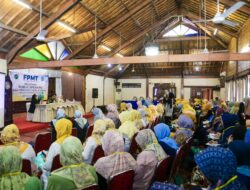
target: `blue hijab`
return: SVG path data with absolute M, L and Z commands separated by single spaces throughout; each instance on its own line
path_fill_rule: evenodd
M 235 126 L 235 124 L 239 121 L 239 117 L 235 114 L 225 113 L 223 113 L 221 117 L 223 122 L 224 129 L 229 128 L 227 127 Z
M 172 148 L 176 150 L 178 149 L 178 144 L 176 143 L 174 139 L 170 138 L 170 130 L 169 126 L 163 123 L 161 123 L 157 124 L 154 128 L 155 134 L 159 142 L 165 143 L 167 145 Z
M 200 153 L 196 155 L 195 156 L 195 161 L 199 168 L 209 181 L 211 185 L 210 189 L 215 189 L 220 186 L 221 188 L 224 184 L 225 186 L 220 190 L 231 190 L 233 189 L 246 190 L 246 187 L 241 183 L 237 177 L 236 173 L 237 171 L 237 163 L 236 158 L 232 151 L 229 151 L 231 150 L 220 147 L 209 147 Z

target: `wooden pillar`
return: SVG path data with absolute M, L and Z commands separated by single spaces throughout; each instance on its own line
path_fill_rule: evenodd
M 81 76 L 83 77 L 82 88 L 82 101 L 81 102 L 84 108 L 84 109 L 86 113 L 86 75 Z
M 146 78 L 146 97 L 149 97 L 149 80 L 150 79 Z

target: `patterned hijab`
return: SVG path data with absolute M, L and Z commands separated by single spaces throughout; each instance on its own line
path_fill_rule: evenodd
M 131 121 L 131 112 L 129 111 L 124 111 L 119 114 L 119 118 L 121 122 L 121 124 L 125 123 L 127 121 Z
M 103 120 L 106 122 L 106 130 L 112 130 L 116 129 L 114 121 L 111 119 L 107 118 Z
M 84 163 L 83 162 L 82 152 L 83 148 L 81 143 L 79 139 L 75 137 L 69 137 L 62 143 L 60 151 L 60 161 L 63 166 L 63 167 L 53 172 L 52 175 L 56 175 L 70 180 L 74 182 L 75 186 L 79 189 L 87 187 L 93 184 L 97 183 L 97 178 L 94 167 L 88 165 Z
M 117 105 L 115 104 L 110 104 L 106 106 L 107 112 L 108 110 L 107 117 L 113 120 L 119 118 L 119 112 L 117 110 Z
M 132 156 L 128 153 L 124 152 L 124 141 L 122 136 L 119 132 L 115 131 L 107 131 L 103 137 L 102 140 L 102 147 L 104 151 L 105 155 L 105 157 L 101 158 L 97 161 L 95 165 L 96 171 L 100 174 L 106 179 L 110 178 L 109 177 L 121 172 L 124 171 L 131 169 L 134 170 L 135 168 L 136 163 Z
M 139 131 L 135 139 L 137 143 L 140 147 L 142 150 L 149 151 L 153 151 L 155 154 L 159 162 L 167 157 L 166 153 L 164 151 L 160 145 L 159 145 L 155 136 L 151 129 L 145 129 L 140 131 Z
M 131 138 L 135 135 L 134 134 L 138 132 L 138 129 L 136 127 L 135 122 L 129 121 L 124 122 L 121 126 L 120 126 L 118 130 L 123 134 L 126 135 L 129 139 L 133 139 Z
M 195 161 L 199 168 L 209 181 L 211 184 L 211 189 L 220 189 L 227 190 L 236 189 L 245 190 L 244 186 L 240 183 L 236 175 L 237 163 L 236 159 L 233 153 L 228 149 L 227 149 L 220 147 L 209 147 L 200 153 L 196 155 L 195 156 Z
M 176 150 L 178 149 L 178 145 L 175 141 L 174 139 L 170 138 L 170 130 L 169 126 L 163 123 L 161 123 L 159 124 L 154 127 L 155 134 L 159 142 L 163 142 L 164 143 L 170 147 Z
M 28 144 L 20 141 L 20 137 L 19 130 L 15 124 L 11 124 L 7 126 L 3 129 L 3 130 L 1 134 L 1 140 L 5 146 L 10 145 L 16 146 L 19 150 L 21 154 L 22 153 L 28 148 Z
M 64 118 L 59 120 L 58 121 L 56 124 L 55 131 L 56 129 L 57 136 L 57 140 L 55 142 L 59 143 L 57 144 L 62 144 L 65 139 L 71 135 L 72 131 L 72 127 L 73 125 L 71 121 L 67 119 Z
M 107 122 L 106 124 L 105 120 L 101 119 L 97 119 L 99 120 L 95 121 L 93 131 L 91 137 L 93 137 L 97 145 L 101 145 L 101 141 L 102 137 L 107 129 Z
M 74 116 L 75 119 L 74 119 L 77 123 L 81 129 L 83 129 L 87 122 L 87 119 L 83 118 L 83 115 L 81 111 L 80 110 L 76 110 Z
M 0 189 L 4 190 L 11 189 L 25 190 L 25 185 L 29 177 L 26 173 L 22 173 L 21 171 L 22 165 L 22 159 L 20 154 L 17 148 L 13 146 L 8 146 L 0 148 L 0 174 L 1 172 L 0 181 Z

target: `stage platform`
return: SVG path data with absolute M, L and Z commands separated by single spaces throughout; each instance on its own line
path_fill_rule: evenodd
M 13 123 L 19 128 L 20 134 L 22 134 L 38 131 L 49 128 L 49 123 L 38 123 L 34 122 L 26 121 L 26 115 L 20 115 L 22 116 L 17 116 L 13 118 Z

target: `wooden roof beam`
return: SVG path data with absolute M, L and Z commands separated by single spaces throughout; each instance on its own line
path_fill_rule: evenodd
M 155 15 L 157 19 L 160 19 L 160 15 L 158 10 L 156 6 L 155 5 L 154 0 L 151 0 L 151 4 Z
M 66 12 L 69 10 L 79 2 L 79 0 L 70 0 L 65 3 L 54 13 L 47 19 L 43 22 L 42 27 L 42 29 L 46 29 L 47 28 L 51 25 Z M 14 48 L 8 53 L 7 60 L 9 64 L 15 57 L 22 48 L 29 43 L 32 39 L 33 38 L 39 33 L 40 29 L 40 27 L 38 26 L 25 38 L 18 43 L 16 44 L 15 48 Z
M 215 28 L 213 29 L 217 28 L 220 31 L 224 33 L 233 37 L 238 37 L 238 35 L 234 32 L 227 29 L 219 25 L 217 25 L 212 22 L 207 22 L 207 27 L 211 28 Z M 186 11 L 184 11 L 183 14 L 191 19 L 191 21 L 198 20 L 200 20 L 199 16 L 194 13 Z
M 27 36 L 28 34 L 28 33 L 22 30 L 17 29 L 10 26 L 6 25 L 2 23 L 0 23 L 0 28 L 13 32 L 21 35 Z
M 205 37 L 205 36 L 196 37 L 198 36 L 189 36 L 191 37 L 187 36 L 182 36 L 184 37 L 169 37 L 157 39 L 154 41 L 159 42 L 163 42 L 178 41 L 193 41 L 194 39 L 196 42 L 198 37 L 200 40 L 205 40 L 205 39 L 207 40 L 212 39 L 208 36 Z
M 150 3 L 150 1 L 148 0 L 143 1 L 145 2 L 135 5 L 135 7 L 127 13 L 119 18 L 113 23 L 112 23 L 103 30 L 97 34 L 96 38 L 98 39 L 102 36 L 106 34 L 116 27 L 117 26 L 122 23 L 136 13 L 142 9 Z M 89 40 L 82 46 L 73 51 L 66 59 L 70 59 L 87 47 L 92 44 L 95 40 L 95 38 L 93 38 Z
M 102 19 L 93 11 L 82 2 L 80 2 L 80 5 L 85 9 L 92 15 L 96 17 L 97 19 L 103 23 L 103 24 L 108 25 L 108 23 Z M 118 32 L 114 29 L 111 30 L 117 35 L 120 36 L 120 33 Z M 120 37 L 124 40 L 125 40 L 127 39 L 122 36 Z
M 176 12 L 176 10 L 171 11 L 168 15 L 167 15 L 163 18 L 155 23 L 151 26 L 145 29 L 137 35 L 133 37 L 133 38 L 129 40 L 125 43 L 123 44 L 119 47 L 112 51 L 112 53 L 108 56 L 112 56 L 114 55 L 123 49 L 127 47 L 133 43 L 137 40 L 139 39 L 152 30 L 159 27 L 171 18 L 172 18 L 172 14 L 173 16 Z
M 204 27 L 204 26 L 199 23 L 194 23 L 209 36 L 213 39 L 223 47 L 227 49 L 228 49 L 228 45 L 219 38 L 218 38 L 211 33 L 213 32 L 211 32 Z
M 205 54 L 201 53 L 199 54 L 169 54 L 153 56 L 140 56 L 122 57 L 124 58 L 116 57 L 108 58 L 86 59 L 64 60 L 60 61 L 35 62 L 25 62 L 20 64 L 15 64 L 8 66 L 12 69 L 41 68 L 50 68 L 61 67 L 80 66 L 103 65 L 107 65 L 108 63 L 117 64 L 127 64 L 156 63 L 160 63 L 191 62 L 199 62 L 197 61 L 206 62 L 211 62 L 234 61 L 250 61 L 250 53 L 209 53 Z
M 229 7 L 230 7 L 236 3 L 238 1 L 226 0 L 220 0 L 220 4 L 221 3 Z M 250 8 L 246 6 L 243 6 L 238 10 L 248 15 L 250 15 Z

